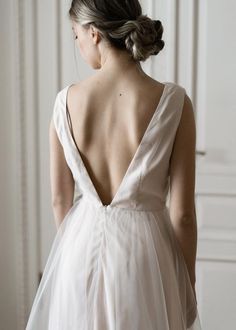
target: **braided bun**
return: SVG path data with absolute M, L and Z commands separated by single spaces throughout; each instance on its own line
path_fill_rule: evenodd
M 89 2 L 82 0 L 73 0 L 71 6 L 69 13 L 71 18 L 82 25 L 87 26 L 91 23 L 99 30 L 100 34 L 104 40 L 116 48 L 124 50 L 127 50 L 135 61 L 145 61 L 149 56 L 158 54 L 164 48 L 164 41 L 162 40 L 163 28 L 162 24 L 160 20 L 153 20 L 146 15 L 143 15 L 141 6 L 138 0 L 105 0 L 101 1 L 95 0 L 90 0 Z
M 115 39 L 120 38 L 124 38 L 125 45 L 127 49 L 133 56 L 134 60 L 139 61 L 144 61 L 151 55 L 156 55 L 163 49 L 164 45 L 164 41 L 162 40 L 163 28 L 162 24 L 160 20 L 153 20 L 145 15 L 141 15 L 135 20 L 130 20 L 126 21 L 123 25 L 108 34 Z M 125 33 L 125 38 L 123 37 Z

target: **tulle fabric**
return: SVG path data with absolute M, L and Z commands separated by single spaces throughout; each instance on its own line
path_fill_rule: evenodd
M 65 158 L 71 170 L 78 193 L 73 205 L 64 218 L 56 234 L 29 317 L 26 330 L 201 330 L 197 306 L 182 251 L 175 236 L 166 202 L 169 186 L 168 173 L 171 154 L 184 103 L 185 91 L 181 86 L 167 81 L 162 96 L 132 160 L 112 201 L 107 207 L 103 205 L 84 164 L 72 135 L 67 121 L 66 98 L 69 85 L 57 94 L 53 111 L 53 119 L 57 135 L 63 147 Z
M 31 330 L 65 330 L 73 329 L 88 330 L 92 329 L 103 330 L 197 330 L 201 329 L 196 303 L 183 256 L 172 228 L 167 207 L 157 211 L 138 211 L 114 207 L 110 209 L 96 207 L 84 198 L 77 200 L 65 217 L 56 234 L 33 305 L 26 329 Z

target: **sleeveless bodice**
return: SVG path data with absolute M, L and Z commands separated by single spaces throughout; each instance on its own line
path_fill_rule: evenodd
M 114 207 L 142 210 L 157 210 L 165 207 L 169 186 L 168 174 L 170 157 L 177 129 L 181 116 L 185 94 L 185 89 L 174 83 L 166 82 L 164 88 L 163 93 L 138 147 L 132 159 L 120 185 L 112 201 L 109 205 L 103 205 L 90 177 L 71 133 L 70 127 L 68 123 L 67 112 L 67 92 L 70 86 L 69 84 L 57 94 L 53 111 L 53 115 L 54 125 L 59 139 L 63 147 L 66 160 L 70 168 L 75 182 L 76 190 L 78 195 L 76 198 L 85 198 L 95 205 L 108 210 Z
M 116 193 L 109 205 L 103 205 L 89 176 L 73 137 L 67 115 L 66 99 L 69 86 L 67 86 L 57 94 L 53 111 L 53 119 L 56 132 L 63 148 L 66 160 L 74 178 L 77 195 L 72 206 L 62 220 L 55 237 L 31 311 L 26 330 L 78 330 L 201 330 L 197 306 L 184 257 L 172 226 L 169 211 L 166 202 L 169 185 L 169 166 L 171 154 L 184 103 L 185 89 L 177 84 L 167 82 L 160 100 Z

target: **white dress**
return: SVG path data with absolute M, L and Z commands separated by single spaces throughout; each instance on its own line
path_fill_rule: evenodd
M 34 300 L 27 324 L 26 330 L 170 330 L 201 330 L 200 320 L 195 299 L 184 258 L 171 224 L 168 208 L 166 204 L 169 182 L 168 170 L 170 157 L 184 102 L 185 88 L 171 82 L 166 82 L 162 96 L 117 192 L 109 205 L 103 205 L 87 171 L 70 130 L 66 102 L 68 86 L 59 91 L 56 98 L 53 111 L 54 124 L 60 141 L 63 147 L 66 160 L 74 177 L 77 193 L 74 203 L 64 218 L 55 236 L 39 287 Z

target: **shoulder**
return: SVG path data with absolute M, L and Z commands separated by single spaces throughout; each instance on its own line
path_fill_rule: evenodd
M 96 77 L 92 76 L 78 82 L 72 83 L 68 85 L 66 85 L 61 91 L 69 89 L 71 93 L 81 90 L 86 90 L 91 88 L 96 82 L 95 78 Z
M 72 94 L 77 95 L 81 85 L 83 85 L 80 83 L 72 83 L 64 86 L 64 87 L 57 91 L 56 95 L 55 96 L 54 107 L 54 111 L 55 113 L 57 109 L 63 108 L 65 107 L 67 102 L 68 96 Z
M 93 80 L 90 78 L 88 78 L 79 82 L 73 83 L 70 84 L 65 86 L 59 93 L 62 97 L 63 95 L 65 100 L 66 99 L 69 104 L 71 100 L 72 99 L 75 101 L 81 101 L 81 96 L 83 96 L 83 99 L 86 95 L 90 95 L 93 90 L 94 90 L 93 86 L 94 86 Z
M 174 88 L 181 94 L 183 102 L 182 111 L 182 116 L 184 116 L 193 117 L 194 113 L 194 109 L 193 104 L 191 99 L 186 91 L 186 90 L 182 85 L 174 83 L 171 83 Z
M 188 135 L 190 130 L 193 134 L 195 131 L 195 122 L 194 107 L 191 99 L 186 91 L 185 87 L 179 84 L 169 81 L 164 84 L 167 84 L 169 89 L 169 94 L 173 96 L 173 101 L 174 103 L 179 105 L 179 121 L 180 119 L 178 130 L 184 132 Z
M 72 83 L 66 85 L 62 88 L 57 91 L 55 99 L 59 99 L 66 95 L 67 93 L 68 92 L 72 93 L 74 92 L 81 88 L 84 84 L 84 81 L 80 82 Z
M 54 109 L 55 111 L 57 107 L 58 109 L 58 106 L 62 105 L 63 99 L 64 94 L 65 96 L 66 91 L 69 86 L 70 85 L 66 86 L 65 86 L 61 89 L 56 92 L 54 100 Z
M 183 105 L 183 111 L 186 112 L 193 112 L 194 109 L 193 108 L 192 100 L 191 99 L 186 91 L 185 87 L 182 85 L 169 81 L 168 81 L 164 83 L 167 84 L 171 90 L 175 91 L 182 97 Z
M 165 86 L 167 86 L 171 92 L 175 92 L 177 94 L 181 95 L 183 98 L 186 94 L 186 91 L 185 87 L 180 84 L 170 81 L 166 81 L 165 83 L 164 81 Z

